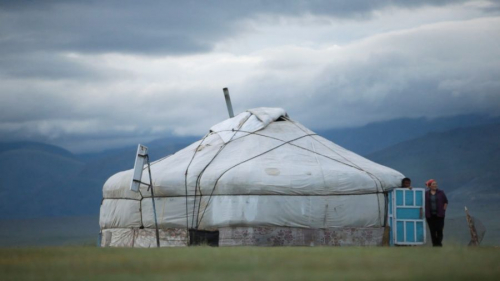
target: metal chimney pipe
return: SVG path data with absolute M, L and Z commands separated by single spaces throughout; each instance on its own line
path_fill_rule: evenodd
M 230 118 L 233 118 L 234 116 L 234 115 L 231 102 L 229 93 L 228 88 L 223 88 L 223 90 L 227 107 Z

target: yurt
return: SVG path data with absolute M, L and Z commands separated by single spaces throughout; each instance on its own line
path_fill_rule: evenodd
M 156 212 L 153 211 L 153 201 L 147 187 L 150 183 L 148 169 L 145 164 L 139 192 L 130 191 L 133 170 L 119 172 L 108 179 L 103 188 L 103 197 L 100 212 L 101 247 L 157 247 L 156 229 L 158 229 L 159 245 L 163 247 L 204 244 L 224 246 L 308 246 L 381 245 L 385 227 L 387 223 L 387 192 L 399 186 L 403 175 L 399 172 L 366 159 L 316 134 L 290 118 L 282 108 L 258 108 L 249 110 L 213 126 L 202 139 L 171 155 L 151 163 L 150 167 Z

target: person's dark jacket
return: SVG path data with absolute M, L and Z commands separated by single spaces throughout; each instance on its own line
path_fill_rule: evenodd
M 445 217 L 445 212 L 446 212 L 443 205 L 448 204 L 448 200 L 444 192 L 438 189 L 439 190 L 436 190 L 437 216 L 443 218 Z M 426 218 L 430 218 L 432 216 L 431 209 L 431 201 L 430 196 L 431 198 L 430 190 L 425 191 L 425 212 Z

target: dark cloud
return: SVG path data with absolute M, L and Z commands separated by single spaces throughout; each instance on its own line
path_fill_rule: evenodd
M 210 1 L 188 1 L 2 1 L 0 8 L 0 50 L 2 54 L 37 51 L 54 51 L 100 53 L 113 52 L 147 54 L 175 55 L 210 51 L 215 43 L 243 31 L 247 28 L 241 22 L 256 15 L 293 16 L 311 14 L 342 18 L 366 18 L 375 10 L 390 6 L 414 8 L 425 5 L 443 5 L 455 2 L 464 2 L 458 0 L 410 1 L 373 1 L 369 0 L 351 1 L 236 1 L 232 0 Z

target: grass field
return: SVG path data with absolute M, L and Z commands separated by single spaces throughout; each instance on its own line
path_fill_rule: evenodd
M 34 248 L 0 249 L 0 280 L 139 280 L 143 279 L 152 280 L 332 280 L 494 280 L 500 280 L 500 249 L 489 247 L 472 248 L 458 247 L 431 248 L 427 247 L 378 248 L 336 247 L 282 247 L 270 248 L 248 247 L 220 248 L 201 247 L 148 249 L 128 249 L 81 247 L 56 247 L 52 248 Z

